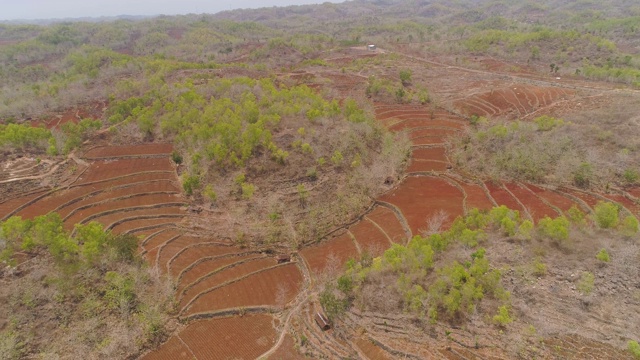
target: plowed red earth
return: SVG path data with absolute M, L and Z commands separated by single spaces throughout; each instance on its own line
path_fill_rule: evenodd
M 531 190 L 538 196 L 564 212 L 568 211 L 572 207 L 578 205 L 569 198 L 558 193 L 550 190 L 544 189 L 534 185 L 528 184 L 527 187 Z
M 83 157 L 90 159 L 134 156 L 147 155 L 169 155 L 173 150 L 173 144 L 146 144 L 144 145 L 120 146 L 107 146 L 94 148 L 86 152 Z
M 391 360 L 391 357 L 382 349 L 374 344 L 371 340 L 367 338 L 360 337 L 354 340 L 355 344 L 366 357 L 370 360 Z
M 490 199 L 487 195 L 484 189 L 479 185 L 475 184 L 471 184 L 454 179 L 449 178 L 450 181 L 456 184 L 461 187 L 465 195 L 465 212 L 475 208 L 483 210 L 489 210 L 495 206 L 495 205 Z
M 413 150 L 412 155 L 412 160 L 407 172 L 412 173 L 416 172 L 445 171 L 450 165 L 446 155 L 446 150 L 442 147 L 434 147 L 432 148 L 418 148 Z
M 174 226 L 181 221 L 181 217 L 176 217 L 174 218 L 148 219 L 127 221 L 112 228 L 113 232 L 118 234 L 127 233 L 141 229 L 145 229 L 160 228 L 164 226 Z
M 173 166 L 170 159 L 166 158 L 138 158 L 134 159 L 122 159 L 115 161 L 103 160 L 93 162 L 90 167 L 83 176 L 79 179 L 78 184 L 83 184 L 101 180 L 108 179 L 131 174 L 152 171 L 173 171 Z
M 190 315 L 215 312 L 220 310 L 243 307 L 271 305 L 271 306 L 284 305 L 291 301 L 300 291 L 303 280 L 302 275 L 296 264 L 292 263 L 257 273 L 210 292 L 204 293 L 195 299 L 184 315 Z
M 183 211 L 180 206 L 166 206 L 166 204 L 162 204 L 162 206 L 157 208 L 126 211 L 121 211 L 111 214 L 92 218 L 91 221 L 95 221 L 101 223 L 107 228 L 111 228 L 123 221 L 141 218 L 147 219 L 153 217 L 162 218 L 168 216 L 175 216 L 182 215 Z
M 153 194 L 149 195 L 143 195 L 120 199 L 116 199 L 80 210 L 74 212 L 65 219 L 65 223 L 72 228 L 75 224 L 84 222 L 90 220 L 96 215 L 112 211 L 125 211 L 128 209 L 134 210 L 138 207 L 148 207 L 149 209 L 160 204 L 174 204 L 179 206 L 183 204 L 177 196 L 170 194 Z
M 240 317 L 234 317 L 197 321 L 190 324 L 176 336 L 156 350 L 142 357 L 143 360 L 205 359 L 218 360 L 239 359 L 255 359 L 274 345 L 276 337 L 276 332 L 273 326 L 273 317 L 266 315 L 247 315 Z M 186 351 L 188 357 L 183 357 Z
M 65 204 L 72 205 L 76 205 L 76 202 L 91 194 L 97 194 L 101 191 L 107 191 L 106 195 L 107 197 L 112 188 L 122 186 L 134 185 L 141 182 L 140 186 L 153 186 L 154 182 L 169 182 L 174 179 L 168 179 L 171 174 L 167 173 L 165 174 L 144 174 L 107 181 L 96 184 L 72 187 L 72 188 L 54 192 L 42 199 L 18 212 L 16 215 L 26 218 L 30 218 L 42 215 L 52 211 L 56 211 L 63 213 L 65 210 L 70 211 L 73 207 L 67 209 L 63 209 Z
M 224 246 L 221 244 L 213 243 L 215 244 L 207 244 L 207 246 L 196 246 L 186 249 L 175 256 L 168 265 L 170 274 L 175 277 L 177 276 L 188 267 L 200 259 L 208 257 L 232 254 L 237 253 L 241 250 L 237 248 L 229 246 Z
M 374 223 L 366 219 L 349 228 L 349 230 L 359 244 L 361 251 L 366 252 L 375 257 L 379 256 L 387 249 L 391 246 L 392 242 Z
M 317 245 L 303 249 L 300 253 L 305 260 L 312 273 L 319 274 L 326 271 L 335 271 L 340 270 L 342 265 L 351 258 L 358 258 L 359 254 L 349 234 L 347 233 Z
M 142 247 L 147 250 L 155 248 L 162 245 L 166 242 L 172 239 L 172 238 L 180 236 L 182 232 L 176 229 L 165 229 L 160 232 L 156 231 L 153 236 L 149 236 L 142 244 Z
M 474 115 L 494 117 L 499 116 L 521 117 L 543 107 L 548 107 L 554 103 L 568 99 L 574 95 L 573 91 L 552 87 L 541 87 L 529 85 L 520 84 L 513 86 L 489 91 L 471 96 L 453 103 L 459 110 L 469 116 Z
M 536 222 L 546 216 L 553 218 L 562 215 L 546 204 L 532 192 L 518 184 L 510 183 L 504 183 L 505 187 L 516 197 L 520 200 L 534 220 Z
M 212 275 L 225 269 L 238 266 L 246 262 L 254 260 L 262 256 L 254 253 L 249 255 L 240 255 L 224 256 L 208 258 L 204 257 L 181 272 L 177 277 L 177 293 L 182 294 L 185 289 L 194 285 L 210 275 Z
M 42 191 L 10 199 L 0 204 L 0 220 L 4 219 L 14 212 L 17 209 L 24 206 L 29 203 L 33 201 L 44 194 L 46 191 Z
M 496 202 L 499 205 L 504 205 L 511 209 L 520 211 L 522 212 L 524 210 L 518 202 L 501 184 L 497 184 L 491 181 L 484 183 L 489 192 L 491 196 Z
M 393 212 L 393 211 L 381 206 L 377 206 L 371 213 L 366 216 L 369 220 L 374 221 L 377 225 L 381 227 L 392 242 L 403 244 L 407 242 L 407 235 L 401 223 Z
M 189 278 L 185 277 L 180 281 L 186 285 L 191 284 L 183 293 L 180 299 L 180 308 L 183 309 L 200 294 L 228 282 L 241 278 L 250 274 L 267 268 L 276 265 L 275 259 L 270 258 L 260 258 L 240 263 L 235 266 L 225 268 L 221 271 L 215 271 L 226 265 L 224 261 L 220 261 L 210 272 L 194 279 L 196 274 L 190 274 Z
M 182 253 L 195 246 L 201 246 L 210 242 L 215 242 L 215 239 L 211 239 L 203 237 L 198 237 L 184 235 L 169 241 L 159 248 L 158 264 L 163 271 L 167 270 L 171 259 Z M 223 253 L 226 251 L 232 252 L 232 248 L 220 248 L 217 243 L 214 247 L 214 251 Z
M 442 211 L 449 217 L 445 225 L 464 213 L 463 206 L 463 202 L 464 196 L 460 190 L 446 181 L 440 178 L 429 176 L 415 176 L 406 178 L 397 188 L 381 197 L 380 200 L 391 204 L 400 209 L 406 218 L 413 234 L 419 234 L 421 230 L 427 230 L 427 221 Z

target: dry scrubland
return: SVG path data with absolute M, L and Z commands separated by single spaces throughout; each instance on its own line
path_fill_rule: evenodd
M 639 77 L 638 6 L 626 0 L 600 2 L 547 0 L 539 3 L 364 1 L 98 23 L 87 22 L 40 25 L 0 25 L 0 147 L 4 156 L 0 171 L 0 283 L 0 358 L 188 359 L 269 358 L 624 359 L 639 358 L 640 304 L 638 219 L 640 215 Z M 313 319 L 319 310 L 328 315 L 333 328 L 322 332 Z M 370 42 L 379 46 L 375 52 L 365 49 Z

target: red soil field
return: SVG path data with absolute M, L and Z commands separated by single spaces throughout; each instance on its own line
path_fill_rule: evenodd
M 349 230 L 359 244 L 361 251 L 368 253 L 375 257 L 380 256 L 384 251 L 390 247 L 392 243 L 382 231 L 372 222 L 365 218 L 349 228 Z
M 177 336 L 172 336 L 168 341 L 161 345 L 158 349 L 143 356 L 142 359 L 147 360 L 193 360 L 193 355 L 190 349 L 185 346 L 181 339 Z
M 12 198 L 0 204 L 0 220 L 4 220 L 6 217 L 17 209 L 45 194 L 47 190 L 37 192 L 13 198 Z M 27 216 L 22 216 L 25 218 Z
M 637 199 L 640 199 L 640 187 L 634 187 L 636 188 L 631 188 L 627 190 L 628 193 Z
M 166 158 L 137 158 L 133 159 L 122 159 L 114 161 L 104 161 L 102 160 L 93 162 L 83 176 L 79 179 L 78 184 L 82 184 L 125 175 L 150 171 L 173 171 L 173 166 L 170 159 Z
M 84 154 L 83 157 L 89 159 L 99 158 L 122 157 L 148 155 L 169 155 L 173 150 L 173 144 L 153 144 L 149 144 L 125 146 L 110 146 L 98 147 L 91 149 Z
M 337 271 L 341 270 L 344 263 L 351 258 L 360 258 L 357 249 L 348 233 L 343 234 L 316 246 L 308 247 L 300 251 L 300 255 L 304 258 L 311 272 L 316 274 L 320 274 L 326 270 L 333 271 Z
M 295 262 L 284 265 L 251 275 L 243 279 L 228 285 L 203 294 L 194 300 L 186 312 L 186 316 L 201 313 L 208 313 L 231 308 L 269 305 L 274 306 L 279 305 L 284 306 L 297 296 L 303 282 L 303 277 Z
M 547 201 L 554 206 L 555 206 L 565 212 L 569 210 L 573 206 L 577 204 L 570 199 L 554 191 L 549 190 L 535 186 L 536 185 L 526 184 L 526 186 L 538 196 L 543 199 Z
M 188 248 L 198 244 L 204 244 L 216 241 L 213 239 L 203 237 L 199 237 L 184 235 L 174 239 L 172 239 L 162 246 L 159 249 L 158 265 L 164 270 L 168 269 L 169 261 L 175 256 L 183 252 Z M 220 251 L 223 249 L 219 249 L 216 251 Z
M 230 246 L 225 246 L 221 244 L 200 244 L 197 246 L 186 248 L 175 256 L 168 264 L 169 272 L 173 277 L 177 277 L 180 273 L 192 264 L 205 257 L 225 255 L 234 253 L 238 253 L 240 249 Z
M 437 161 L 433 160 L 429 160 L 413 159 L 410 165 L 405 172 L 409 173 L 432 172 L 441 172 L 446 171 L 450 164 L 447 162 Z
M 198 321 L 191 324 L 178 335 L 191 350 L 197 360 L 244 360 L 255 359 L 270 349 L 276 342 L 277 334 L 273 326 L 273 317 L 266 315 L 247 315 L 240 317 L 235 317 Z
M 102 191 L 98 190 L 91 194 L 87 194 L 80 200 L 59 209 L 58 212 L 61 216 L 65 217 L 72 211 L 77 208 L 96 203 L 107 200 L 142 194 L 158 193 L 179 194 L 180 190 L 169 180 L 159 180 L 129 185 L 125 185 L 115 188 L 109 189 Z
M 276 261 L 272 258 L 259 258 L 239 264 L 235 266 L 226 268 L 222 271 L 216 272 L 214 271 L 225 265 L 219 266 L 208 273 L 194 279 L 183 277 L 182 282 L 186 289 L 180 298 L 180 308 L 183 309 L 195 298 L 200 294 L 227 282 L 244 277 L 250 274 L 272 266 L 276 265 Z
M 500 185 L 490 181 L 485 182 L 485 184 L 490 193 L 490 194 L 499 206 L 504 205 L 511 209 L 520 211 L 522 213 L 524 210 L 514 197 Z
M 515 196 L 519 199 L 522 204 L 526 207 L 529 213 L 536 222 L 546 216 L 553 218 L 560 216 L 561 214 L 546 204 L 533 193 L 526 188 L 514 183 L 504 183 L 505 187 Z
M 220 271 L 224 268 L 231 266 L 236 266 L 248 261 L 262 257 L 262 255 L 256 254 L 238 254 L 236 255 L 222 256 L 205 258 L 203 257 L 199 262 L 188 268 L 176 276 L 177 280 L 177 293 L 182 294 L 183 290 L 188 287 L 195 284 L 196 281 L 207 275 Z
M 107 228 L 111 228 L 121 221 L 130 219 L 139 218 L 149 219 L 154 216 L 160 218 L 170 215 L 180 215 L 184 214 L 180 206 L 165 206 L 157 208 L 149 209 L 144 209 L 129 211 L 120 211 L 115 213 L 94 218 L 90 221 L 95 221 L 101 223 Z
M 290 334 L 286 334 L 283 341 L 278 348 L 268 359 L 275 360 L 289 360 L 304 359 L 308 359 L 305 355 L 298 353 L 297 346 L 294 340 Z
M 367 219 L 373 221 L 381 227 L 393 243 L 406 244 L 407 240 L 408 240 L 404 228 L 393 211 L 382 206 L 377 206 L 373 211 L 366 216 Z
M 425 161 L 423 160 L 439 161 L 448 163 L 449 161 L 446 155 L 446 149 L 443 147 L 432 147 L 428 148 L 419 148 L 413 149 L 412 153 L 412 157 L 413 161 Z
M 414 145 L 425 145 L 445 142 L 447 138 L 460 132 L 457 130 L 438 128 L 417 128 L 409 133 L 409 137 Z
M 121 186 L 132 185 L 136 183 L 146 183 L 150 184 L 156 181 L 175 181 L 176 177 L 174 172 L 160 172 L 154 173 L 136 174 L 115 179 L 111 179 L 95 183 L 90 183 L 78 186 L 73 186 L 69 188 L 51 193 L 50 195 L 27 207 L 20 212 L 20 216 L 31 217 L 45 214 L 51 211 L 53 211 L 66 204 L 80 199 L 89 194 L 96 193 L 100 191 L 108 191 L 112 188 Z
M 581 200 L 585 203 L 591 208 L 593 208 L 598 202 L 603 201 L 602 199 L 593 195 L 588 194 L 581 191 L 564 187 L 559 189 L 561 192 L 566 194 L 571 195 Z
M 455 106 L 468 115 L 497 116 L 501 116 L 513 114 L 517 117 L 526 115 L 540 108 L 548 106 L 558 101 L 569 98 L 575 93 L 573 91 L 551 87 L 541 87 L 519 84 L 514 86 L 490 91 L 465 98 L 454 103 Z
M 447 177 L 451 181 L 457 184 L 462 188 L 466 196 L 464 203 L 465 208 L 465 212 L 473 209 L 488 210 L 492 209 L 495 205 L 489 198 L 481 186 L 477 184 L 461 182 L 459 180 Z
M 112 231 L 117 234 L 127 233 L 134 230 L 138 229 L 159 228 L 166 225 L 174 225 L 182 220 L 179 218 L 164 218 L 162 219 L 154 219 L 134 220 L 125 222 L 114 227 Z
M 394 205 L 401 210 L 406 219 L 414 235 L 419 234 L 421 229 L 426 229 L 428 220 L 441 211 L 444 211 L 448 216 L 448 220 L 445 225 L 449 224 L 458 216 L 464 214 L 463 203 L 463 195 L 459 189 L 440 178 L 428 176 L 413 176 L 407 178 L 394 190 L 382 196 L 380 200 Z
M 72 212 L 69 216 L 65 218 L 65 223 L 73 226 L 74 224 L 82 222 L 94 215 L 109 211 L 124 210 L 129 209 L 134 210 L 134 208 L 144 206 L 152 206 L 162 204 L 174 204 L 180 206 L 183 204 L 177 196 L 170 194 L 151 194 L 147 195 L 143 195 L 126 198 L 116 199 L 93 206 L 89 205 L 90 207 Z
M 442 119 L 410 119 L 408 120 L 404 120 L 396 121 L 390 124 L 389 129 L 392 131 L 401 131 L 407 129 L 419 128 L 427 126 L 432 127 L 441 127 L 450 128 L 453 130 L 460 130 L 464 129 L 465 125 L 464 123 L 456 122 L 448 120 Z
M 370 360 L 391 360 L 392 358 L 384 350 L 377 346 L 368 338 L 358 337 L 353 342 L 364 355 Z
M 168 228 L 156 233 L 155 235 L 151 236 L 147 239 L 141 245 L 144 249 L 149 250 L 154 248 L 163 244 L 167 241 L 175 237 L 182 235 L 182 231 L 175 229 Z

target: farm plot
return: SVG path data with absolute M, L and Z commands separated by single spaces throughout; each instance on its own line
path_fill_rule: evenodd
M 378 206 L 370 213 L 365 217 L 379 226 L 393 243 L 405 244 L 408 240 L 408 236 L 403 225 L 393 211 L 382 206 Z
M 553 206 L 565 212 L 569 210 L 572 206 L 579 206 L 578 204 L 569 198 L 557 192 L 539 187 L 531 184 L 526 184 L 525 186 L 542 199 L 543 199 Z
M 108 160 L 101 160 L 95 161 L 90 165 L 88 170 L 78 179 L 78 184 L 83 184 L 97 181 L 105 179 L 109 179 L 136 173 L 155 171 L 173 171 L 173 165 L 170 159 L 166 158 L 136 158 L 132 159 Z
M 185 290 L 179 295 L 180 303 L 180 308 L 183 309 L 193 301 L 198 295 L 215 288 L 223 284 L 249 275 L 259 271 L 276 265 L 276 261 L 271 258 L 248 258 L 242 259 L 235 259 L 234 266 L 225 265 L 225 261 L 218 259 L 209 262 L 203 263 L 203 267 L 200 267 L 193 272 L 182 277 L 181 284 Z M 205 274 L 195 277 L 201 273 Z
M 97 217 L 110 214 L 114 212 L 121 212 L 133 210 L 137 210 L 141 208 L 150 209 L 157 207 L 172 205 L 179 206 L 185 205 L 180 198 L 172 194 L 142 194 L 134 196 L 110 200 L 96 204 L 89 204 L 71 211 L 64 219 L 66 227 L 72 228 L 75 224 L 89 221 Z
M 391 131 L 399 131 L 415 129 L 415 128 L 432 127 L 447 128 L 453 130 L 461 130 L 465 128 L 465 123 L 446 119 L 427 119 L 429 118 L 419 119 L 412 118 L 403 120 L 399 119 L 391 120 L 386 124 Z
M 140 246 L 146 251 L 162 246 L 166 242 L 183 234 L 183 231 L 173 228 L 164 228 L 166 229 L 157 230 L 153 231 L 153 233 L 144 239 Z
M 203 258 L 237 253 L 241 250 L 236 247 L 229 246 L 223 243 L 211 242 L 213 243 L 206 243 L 194 245 L 190 247 L 186 247 L 172 258 L 167 265 L 169 270 L 169 274 L 175 277 L 191 265 Z
M 164 271 L 168 271 L 170 263 L 173 259 L 185 253 L 186 259 L 198 259 L 197 251 L 201 251 L 204 245 L 211 250 L 213 255 L 218 255 L 228 253 L 233 251 L 232 247 L 219 246 L 224 244 L 218 243 L 214 240 L 207 237 L 202 237 L 187 235 L 183 235 L 170 240 L 158 248 L 157 265 Z M 197 250 L 195 255 L 193 250 Z
M 44 196 L 47 193 L 48 189 L 43 189 L 35 192 L 12 198 L 0 203 L 0 220 L 4 220 L 14 214 L 17 210 L 27 206 L 32 203 L 40 197 Z
M 400 210 L 408 223 L 413 235 L 419 234 L 422 230 L 426 230 L 428 221 L 441 213 L 446 214 L 447 218 L 443 225 L 447 226 L 457 217 L 464 213 L 463 205 L 464 195 L 461 190 L 441 178 L 430 176 L 410 176 L 394 190 L 380 197 L 380 201 L 391 204 Z
M 359 253 L 353 241 L 347 232 L 341 235 L 315 246 L 308 247 L 299 252 L 303 257 L 312 273 L 318 275 L 324 272 L 330 273 L 340 271 L 344 263 L 351 258 L 359 258 Z
M 349 231 L 359 244 L 360 248 L 363 252 L 366 252 L 375 257 L 380 256 L 384 251 L 390 247 L 392 243 L 385 233 L 380 230 L 373 222 L 365 218 L 349 228 Z
M 515 183 L 504 183 L 505 187 L 524 205 L 528 212 L 536 222 L 546 216 L 554 218 L 560 215 L 560 213 L 545 203 L 527 188 Z
M 193 300 L 184 313 L 185 316 L 207 313 L 214 313 L 221 310 L 246 307 L 261 306 L 284 306 L 296 297 L 303 283 L 303 276 L 295 263 L 290 263 L 256 273 L 229 284 L 201 294 Z
M 115 187 L 105 190 L 98 190 L 86 195 L 74 202 L 70 203 L 66 206 L 62 206 L 58 209 L 58 213 L 63 217 L 67 216 L 78 209 L 85 208 L 92 205 L 97 205 L 103 202 L 123 198 L 130 198 L 143 195 L 158 194 L 179 194 L 180 192 L 173 182 L 168 180 L 158 180 L 156 181 L 149 181 L 140 183 L 128 184 Z
M 156 156 L 160 155 L 163 156 L 168 156 L 173 150 L 173 144 L 142 144 L 144 145 L 121 146 L 110 146 L 98 147 L 91 149 L 84 154 L 82 158 L 91 159 L 127 157 Z
M 268 350 L 274 345 L 277 335 L 273 325 L 274 319 L 267 315 L 260 314 L 256 315 L 247 315 L 240 317 L 233 317 L 195 321 L 156 350 L 143 356 L 142 360 L 165 360 L 192 359 L 200 360 L 255 359 Z M 186 350 L 188 357 L 183 357 Z
M 445 143 L 447 138 L 460 132 L 457 130 L 441 128 L 416 128 L 409 133 L 409 138 L 413 145 L 417 146 L 434 145 L 441 145 Z
M 489 192 L 491 196 L 496 202 L 498 206 L 504 205 L 511 209 L 516 210 L 522 212 L 525 210 L 518 201 L 509 191 L 507 191 L 501 183 L 496 183 L 492 181 L 488 181 L 484 183 Z
M 412 152 L 412 160 L 410 165 L 407 170 L 408 173 L 425 172 L 439 172 L 446 171 L 450 164 L 446 154 L 446 149 L 443 147 L 432 147 L 428 148 L 415 148 Z
M 199 321 L 188 326 L 180 335 L 183 340 L 192 351 L 197 359 L 255 359 L 274 345 L 276 337 L 276 332 L 273 326 L 274 321 L 272 317 L 267 315 L 250 315 L 248 316 Z
M 447 179 L 458 186 L 462 189 L 465 195 L 464 204 L 465 213 L 472 209 L 489 210 L 495 206 L 494 202 L 492 200 L 485 191 L 485 189 L 480 185 L 473 183 L 468 183 L 460 179 L 446 176 Z
M 127 220 L 120 223 L 114 226 L 111 230 L 115 233 L 122 234 L 129 233 L 142 230 L 154 229 L 158 229 L 169 226 L 170 227 L 175 227 L 186 215 L 181 214 L 172 217 L 168 217 L 153 219 L 143 219 Z
M 462 100 L 454 102 L 454 106 L 460 111 L 465 114 L 492 117 L 504 116 L 512 118 L 522 117 L 538 109 L 549 106 L 557 102 L 571 98 L 575 92 L 555 87 L 542 87 L 520 84 L 517 85 L 496 89 L 473 95 Z
M 177 292 L 181 297 L 184 290 L 193 286 L 216 273 L 233 267 L 238 266 L 250 261 L 255 260 L 264 256 L 253 253 L 248 254 L 236 253 L 233 254 L 209 257 L 204 257 L 189 266 L 176 276 Z
M 353 342 L 364 355 L 370 360 L 390 360 L 392 359 L 386 351 L 379 347 L 374 344 L 371 339 L 362 337 L 357 337 Z
M 119 223 L 133 220 L 144 219 L 148 219 L 169 217 L 171 218 L 183 215 L 184 213 L 180 206 L 172 205 L 165 206 L 163 203 L 156 208 L 132 210 L 123 210 L 93 218 L 90 220 L 96 221 L 104 225 L 108 230 L 114 227 Z

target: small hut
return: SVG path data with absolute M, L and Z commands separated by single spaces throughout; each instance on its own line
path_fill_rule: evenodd
M 372 44 L 371 44 L 367 46 L 367 49 L 370 51 L 375 51 L 377 49 L 376 45 Z
M 288 254 L 280 254 L 282 255 L 278 255 L 276 259 L 278 264 L 287 263 L 291 261 L 291 256 Z
M 320 312 L 316 312 L 315 319 L 315 321 L 320 328 L 324 331 L 328 331 L 331 327 L 328 319 L 325 315 Z

